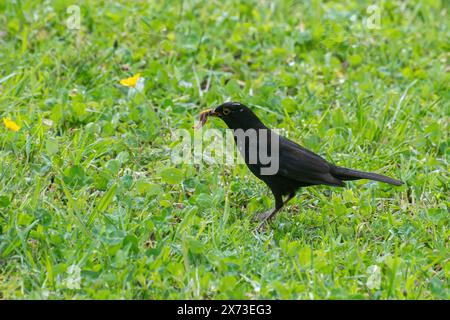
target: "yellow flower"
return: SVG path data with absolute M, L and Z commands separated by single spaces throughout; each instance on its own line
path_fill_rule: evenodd
M 6 128 L 11 130 L 15 132 L 19 131 L 20 130 L 20 126 L 9 118 L 3 118 L 3 122 Z
M 132 77 L 120 80 L 120 84 L 124 85 L 125 86 L 131 87 L 135 87 L 140 77 L 140 72 Z

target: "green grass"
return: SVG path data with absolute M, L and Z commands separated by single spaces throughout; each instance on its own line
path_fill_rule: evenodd
M 0 298 L 129 299 L 202 298 L 273 299 L 445 299 L 449 298 L 449 177 L 448 173 L 449 71 L 449 9 L 445 1 L 383 1 L 379 29 L 369 29 L 364 23 L 370 2 L 353 0 L 339 1 L 79 1 L 22 1 L 1 1 L 0 7 L 0 118 L 9 117 L 23 127 L 17 133 L 0 125 Z M 268 189 L 243 166 L 174 165 L 170 162 L 171 134 L 175 129 L 190 129 L 202 109 L 233 99 L 251 105 L 270 127 L 283 129 L 289 137 L 340 165 L 379 172 L 404 180 L 407 185 L 400 187 L 365 181 L 354 182 L 344 189 L 320 187 L 302 189 L 264 233 L 255 233 L 251 216 L 273 205 Z M 131 96 L 117 81 L 140 72 L 145 79 L 144 93 Z M 68 5 L 77 3 L 81 9 L 81 30 L 69 30 L 66 25 Z M 207 127 L 225 127 L 219 120 L 208 121 Z

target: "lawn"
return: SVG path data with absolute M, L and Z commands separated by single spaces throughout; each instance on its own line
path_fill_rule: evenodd
M 357 0 L 333 1 L 102 1 L 0 1 L 0 119 L 0 175 L 0 299 L 444 299 L 449 299 L 449 177 L 448 170 L 450 54 L 449 7 L 445 0 L 396 1 L 368 2 Z M 256 232 L 252 216 L 274 205 L 270 191 L 242 165 L 172 163 L 170 155 L 177 143 L 172 134 L 181 128 L 191 132 L 201 110 L 231 100 L 240 101 L 250 106 L 267 125 L 339 165 L 382 173 L 405 181 L 401 188 L 365 180 L 350 182 L 346 188 L 314 187 L 302 189 L 263 232 Z M 140 89 L 123 86 L 119 81 L 140 73 Z M 220 120 L 209 120 L 205 128 L 226 128 Z

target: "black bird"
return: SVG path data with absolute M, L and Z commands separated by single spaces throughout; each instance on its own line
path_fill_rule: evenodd
M 202 126 L 209 116 L 220 117 L 234 133 L 234 138 L 238 148 L 251 172 L 257 177 L 266 183 L 273 193 L 275 200 L 275 209 L 258 215 L 256 219 L 261 221 L 260 228 L 265 220 L 272 218 L 288 201 L 294 197 L 296 192 L 299 188 L 314 185 L 326 185 L 340 187 L 346 186 L 343 181 L 365 179 L 383 182 L 398 186 L 403 185 L 401 181 L 383 175 L 336 166 L 328 162 L 320 156 L 290 140 L 278 135 L 266 127 L 256 115 L 246 106 L 238 102 L 226 102 L 216 108 L 202 112 L 198 127 Z M 271 174 L 263 174 L 261 170 L 268 167 L 267 161 L 258 157 L 266 154 L 273 159 L 278 155 L 278 170 Z M 255 160 L 254 155 L 255 149 L 258 156 Z M 278 142 L 278 151 L 274 146 Z M 283 196 L 288 196 L 284 202 Z

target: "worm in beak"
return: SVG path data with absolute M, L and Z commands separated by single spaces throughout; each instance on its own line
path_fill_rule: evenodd
M 213 110 L 215 109 L 208 109 L 203 111 L 200 113 L 199 122 L 198 121 L 197 125 L 193 126 L 194 129 L 198 129 L 202 127 L 207 121 L 207 118 L 210 116 L 217 116 L 217 113 Z

